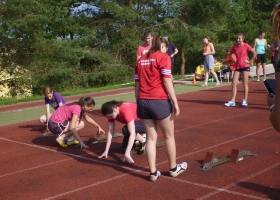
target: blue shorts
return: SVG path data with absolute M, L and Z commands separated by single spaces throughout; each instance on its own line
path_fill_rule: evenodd
M 204 69 L 207 70 L 205 69 L 209 70 L 214 69 L 214 59 L 213 55 L 206 55 L 208 56 L 204 56 Z
M 137 99 L 137 116 L 141 119 L 148 119 L 161 120 L 167 118 L 172 112 L 172 107 L 171 103 L 169 99 L 161 100 L 153 100 L 141 99 Z
M 250 65 L 249 67 L 239 68 L 241 69 L 236 69 L 236 71 L 241 72 L 246 71 L 250 72 Z

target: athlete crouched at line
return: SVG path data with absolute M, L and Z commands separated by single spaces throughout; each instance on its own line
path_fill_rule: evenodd
M 155 182 L 161 174 L 156 168 L 156 153 L 157 131 L 157 125 L 160 129 L 165 139 L 167 157 L 169 161 L 170 173 L 171 176 L 175 177 L 187 169 L 187 165 L 186 161 L 181 164 L 176 164 L 176 147 L 174 133 L 174 117 L 178 116 L 180 112 L 171 77 L 171 61 L 168 55 L 166 54 L 168 46 L 168 41 L 161 36 L 154 37 L 152 46 L 149 52 L 138 60 L 135 67 L 135 96 L 137 100 L 137 115 L 141 120 L 144 126 L 147 137 L 146 149 L 148 162 L 150 170 L 150 180 Z M 174 109 L 174 115 L 172 115 L 172 106 Z
M 103 157 L 107 158 L 109 150 L 114 133 L 115 124 L 115 120 L 126 125 L 122 127 L 122 132 L 124 136 L 122 146 L 123 153 L 125 154 L 123 161 L 126 161 L 130 163 L 134 163 L 134 161 L 131 157 L 130 152 L 133 148 L 135 140 L 140 142 L 140 147 L 137 154 L 144 154 L 145 150 L 146 139 L 140 134 L 145 132 L 141 120 L 138 118 L 136 113 L 137 107 L 136 103 L 132 102 L 128 102 L 118 101 L 113 100 L 103 104 L 101 108 L 102 115 L 106 116 L 108 117 L 109 127 L 106 148 L 103 154 L 99 158 Z
M 98 135 L 102 132 L 105 133 L 102 129 L 92 118 L 87 115 L 87 112 L 91 112 L 95 105 L 95 100 L 90 97 L 81 97 L 78 102 L 69 103 L 64 105 L 60 107 L 53 113 L 48 122 L 48 127 L 51 132 L 57 136 L 56 140 L 60 145 L 62 147 L 66 147 L 69 145 L 80 144 L 81 148 L 88 148 L 81 139 L 78 133 L 78 131 L 84 128 L 85 126 L 84 122 L 81 119 L 83 118 L 89 123 L 98 128 Z M 74 137 L 77 139 L 75 141 Z

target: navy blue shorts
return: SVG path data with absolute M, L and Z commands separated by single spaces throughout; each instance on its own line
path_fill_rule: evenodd
M 141 99 L 137 99 L 137 116 L 141 119 L 148 119 L 161 120 L 167 118 L 172 112 L 172 107 L 171 103 L 169 99 L 161 100 L 153 100 Z
M 236 71 L 241 72 L 246 71 L 250 72 L 250 65 L 249 67 L 239 68 L 241 69 L 236 69 Z
M 257 62 L 255 63 L 266 63 L 266 54 L 257 54 Z

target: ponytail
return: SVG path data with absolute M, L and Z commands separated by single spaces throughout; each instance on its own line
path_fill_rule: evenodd
M 95 106 L 95 100 L 91 97 L 81 97 L 78 101 L 70 103 L 71 104 L 66 104 L 66 106 L 76 105 L 80 105 L 81 107 L 81 108 L 86 105 L 89 106 Z M 85 110 L 81 109 L 81 113 L 79 117 L 80 121 L 81 120 L 83 115 L 84 111 Z
M 164 37 L 157 35 L 159 36 L 154 37 L 153 39 L 152 46 L 148 53 L 147 54 L 149 58 L 151 54 L 157 51 L 160 51 L 161 49 L 161 44 L 164 43 L 168 48 L 168 42 Z

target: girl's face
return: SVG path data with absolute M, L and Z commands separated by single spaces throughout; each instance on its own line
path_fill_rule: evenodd
M 114 108 L 112 113 L 107 115 L 108 118 L 111 119 L 116 119 L 116 117 L 117 117 L 119 113 L 118 108 Z
M 262 38 L 262 40 L 265 36 L 265 33 L 261 33 L 263 34 L 260 34 L 260 38 Z
M 85 112 L 92 112 L 94 108 L 94 105 L 85 105 L 83 109 L 84 109 Z
M 203 42 L 206 43 L 208 43 L 208 39 L 207 38 L 203 38 Z
M 45 94 L 45 96 L 46 98 L 51 100 L 53 97 L 53 92 L 49 92 L 51 93 Z
M 244 39 L 242 35 L 238 35 L 237 38 L 237 43 L 240 45 L 243 43 Z
M 167 47 L 165 43 L 161 43 L 161 52 L 166 53 L 168 49 L 168 45 Z

